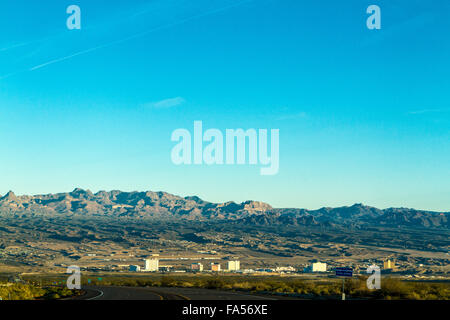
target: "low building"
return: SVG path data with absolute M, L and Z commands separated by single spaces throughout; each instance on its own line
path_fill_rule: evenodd
M 311 263 L 313 264 L 309 266 L 305 268 L 304 267 L 304 272 L 308 273 L 315 272 L 326 272 L 327 270 L 327 265 L 326 263 L 316 262 L 315 263 Z
M 192 263 L 191 265 L 191 269 L 192 271 L 196 271 L 200 272 L 203 271 L 203 264 L 199 263 Z
M 383 269 L 394 269 L 395 267 L 395 262 L 392 260 L 387 260 L 383 262 Z
M 162 272 L 171 272 L 171 269 L 174 267 L 172 266 L 159 266 L 159 271 Z
M 230 271 L 236 271 L 240 270 L 240 261 L 236 261 L 238 260 L 234 261 L 228 261 L 227 266 L 227 270 Z
M 295 272 L 296 270 L 295 268 L 291 266 L 286 266 L 288 267 L 278 267 L 274 270 L 277 272 Z
M 211 263 L 211 271 L 215 271 L 217 272 L 221 271 L 221 267 L 220 263 Z
M 140 266 L 136 265 L 130 265 L 129 267 L 129 271 L 134 272 L 140 272 L 141 268 L 140 270 Z

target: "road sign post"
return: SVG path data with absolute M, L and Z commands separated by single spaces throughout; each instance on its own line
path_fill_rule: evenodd
M 340 267 L 335 269 L 336 275 L 338 277 L 342 277 L 342 300 L 345 300 L 345 277 L 347 277 L 351 278 L 353 274 L 353 270 L 352 268 L 344 267 Z

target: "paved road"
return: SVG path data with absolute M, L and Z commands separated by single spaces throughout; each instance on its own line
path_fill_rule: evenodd
M 93 287 L 83 287 L 87 294 L 76 299 L 89 300 L 276 300 L 280 297 L 268 296 L 235 292 L 205 289 L 185 288 L 154 288 L 126 287 L 103 286 Z
M 84 287 L 83 290 L 86 291 L 86 295 L 76 298 L 83 300 L 185 300 L 185 298 L 175 294 L 169 293 L 157 292 L 149 288 L 131 287 L 123 287 L 105 286 L 103 287 Z

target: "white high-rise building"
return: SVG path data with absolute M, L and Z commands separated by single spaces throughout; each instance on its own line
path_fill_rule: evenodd
M 325 263 L 317 262 L 312 264 L 312 272 L 326 272 L 327 270 L 327 264 Z
M 159 260 L 157 259 L 146 259 L 145 262 L 145 271 L 156 272 L 159 270 Z
M 240 261 L 236 261 L 238 260 L 234 261 L 228 261 L 227 266 L 228 271 L 236 271 L 240 270 Z

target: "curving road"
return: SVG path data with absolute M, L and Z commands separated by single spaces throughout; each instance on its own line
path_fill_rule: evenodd
M 126 287 L 104 286 L 90 287 L 82 287 L 86 294 L 75 299 L 88 300 L 270 300 L 285 299 L 285 297 L 268 296 L 245 293 L 226 291 L 190 288 L 156 288 Z

